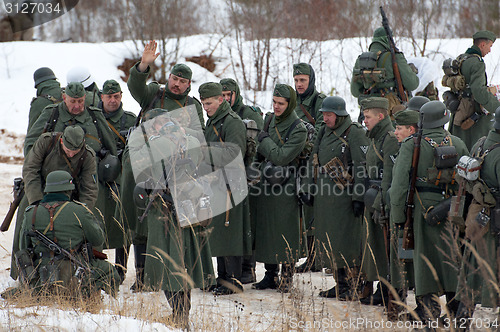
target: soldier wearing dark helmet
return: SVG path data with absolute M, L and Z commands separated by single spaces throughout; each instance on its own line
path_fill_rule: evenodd
M 430 101 L 427 97 L 420 96 L 416 96 L 411 98 L 405 110 L 398 112 L 394 114 L 395 123 L 395 134 L 397 139 L 400 144 L 408 137 L 416 133 L 418 129 L 419 111 L 422 105 Z
M 314 201 L 314 236 L 316 240 L 317 252 L 316 265 L 333 269 L 336 286 L 318 294 L 323 297 L 335 297 L 341 300 L 350 300 L 355 298 L 357 287 L 359 283 L 358 279 L 362 253 L 361 237 L 363 224 L 362 219 L 364 207 L 363 199 L 364 187 L 364 165 L 366 158 L 366 153 L 369 143 L 366 132 L 360 124 L 352 122 L 346 108 L 345 101 L 340 97 L 334 96 L 325 98 L 319 111 L 323 114 L 324 125 L 320 128 L 313 150 L 313 169 L 310 180 L 317 189 Z
M 439 101 L 430 101 L 423 105 L 420 110 L 422 118 L 421 123 L 423 129 L 417 172 L 415 201 L 407 204 L 414 204 L 413 222 L 414 234 L 414 249 L 413 260 L 415 276 L 415 293 L 417 301 L 417 307 L 414 313 L 423 321 L 432 320 L 438 318 L 441 312 L 441 307 L 437 299 L 440 295 L 446 295 L 448 311 L 454 316 L 458 308 L 458 303 L 454 298 L 457 285 L 457 273 L 459 266 L 457 259 L 459 253 L 450 251 L 450 248 L 458 248 L 456 237 L 450 236 L 450 230 L 454 228 L 446 218 L 449 207 L 444 203 L 440 204 L 453 194 L 457 187 L 455 179 L 455 166 L 459 158 L 469 152 L 463 141 L 447 132 L 443 127 L 450 120 L 450 114 L 445 105 Z M 413 153 L 415 144 L 413 139 L 408 139 L 401 146 L 396 164 L 394 168 L 390 193 L 391 215 L 391 224 L 404 225 L 406 218 L 406 200 L 409 188 Z M 445 214 L 440 214 L 440 210 L 444 210 Z M 440 161 L 447 160 L 446 164 Z
M 41 67 L 34 72 L 34 79 L 36 91 L 36 97 L 31 102 L 29 114 L 28 133 L 34 123 L 38 118 L 45 107 L 49 105 L 58 103 L 62 101 L 62 96 L 61 87 L 53 71 L 47 67 Z

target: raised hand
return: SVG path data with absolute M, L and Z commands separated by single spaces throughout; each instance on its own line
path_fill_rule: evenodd
M 142 56 L 141 61 L 139 64 L 138 68 L 140 72 L 143 72 L 147 70 L 148 66 L 152 64 L 156 59 L 159 56 L 160 52 L 156 53 L 157 47 L 157 42 L 153 40 L 151 40 L 147 45 L 146 43 Z

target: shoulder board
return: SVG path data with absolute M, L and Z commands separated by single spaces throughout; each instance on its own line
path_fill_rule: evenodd
M 86 207 L 87 205 L 88 204 L 79 201 L 73 200 L 72 202 L 79 205 Z
M 37 98 L 37 97 L 33 97 L 30 103 L 30 106 Z
M 50 109 L 57 108 L 60 104 L 60 103 L 58 104 L 51 104 L 47 105 L 44 109 Z
M 25 210 L 25 212 L 27 212 L 32 209 L 35 205 L 29 205 Z
M 132 117 L 136 118 L 136 114 L 135 114 L 132 112 L 128 111 L 124 111 L 124 115 L 125 114 L 128 116 L 134 116 Z
M 98 112 L 102 113 L 102 110 L 100 108 L 93 106 L 88 106 L 87 109 L 90 110 L 95 111 L 93 112 Z
M 89 153 L 93 156 L 91 157 L 95 157 L 95 155 L 96 155 L 94 150 L 87 145 L 86 146 L 87 153 Z
M 352 124 L 350 125 L 363 129 L 363 127 L 360 123 L 356 122 L 352 122 Z
M 396 138 L 395 133 L 394 131 L 389 131 L 388 134 L 390 136 Z
M 244 105 L 249 108 L 253 111 L 259 114 L 263 114 L 262 113 L 256 106 L 254 106 Z
M 413 139 L 413 135 L 411 135 L 407 137 L 401 142 L 403 143 L 409 140 L 412 140 Z
M 240 118 L 234 111 L 230 111 L 229 113 L 228 111 L 228 116 L 229 114 L 232 118 L 236 119 L 240 119 Z
M 318 96 L 318 98 L 323 99 L 327 98 L 325 97 L 327 96 L 323 93 L 319 93 Z

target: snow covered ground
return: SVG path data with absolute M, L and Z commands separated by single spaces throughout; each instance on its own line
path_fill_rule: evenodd
M 117 67 L 125 57 L 130 57 L 135 48 L 131 42 L 90 44 L 78 43 L 12 42 L 0 44 L 0 105 L 3 115 L 0 120 L 0 217 L 5 215 L 12 197 L 11 188 L 13 179 L 21 175 L 22 149 L 30 102 L 35 93 L 33 86 L 33 73 L 37 68 L 45 66 L 52 68 L 62 85 L 66 84 L 66 72 L 75 65 L 87 65 L 100 88 L 106 79 L 115 79 L 122 83 L 124 108 L 135 113 L 139 112 L 139 106 L 130 95 Z M 283 295 L 272 290 L 256 291 L 247 285 L 243 294 L 220 297 L 194 290 L 191 314 L 193 330 L 233 331 L 296 330 L 375 330 L 396 328 L 382 323 L 385 318 L 382 307 L 361 306 L 360 304 L 320 298 L 317 291 L 334 286 L 333 278 L 322 273 L 310 273 L 296 276 L 296 291 L 290 295 Z M 0 299 L 0 330 L 75 331 L 85 330 L 106 331 L 167 331 L 171 329 L 163 323 L 171 311 L 162 293 L 131 293 L 129 289 L 134 280 L 133 255 L 129 264 L 130 270 L 117 298 L 104 297 L 102 310 L 97 313 L 84 312 L 71 308 L 31 306 L 21 308 Z M 339 41 L 333 40 L 321 43 L 313 53 L 293 54 L 294 45 L 301 43 L 295 40 L 273 40 L 272 68 L 274 81 L 293 85 L 291 65 L 299 61 L 310 62 L 316 70 L 317 89 L 328 94 L 332 91 L 345 99 L 352 116 L 357 117 L 357 106 L 349 91 L 349 80 L 354 62 L 358 54 L 367 48 L 370 39 L 358 38 Z M 193 83 L 191 95 L 197 97 L 199 84 L 209 81 L 217 81 L 224 77 L 241 78 L 241 67 L 232 67 L 228 49 L 235 46 L 232 39 L 226 37 L 213 54 L 218 60 L 214 74 L 193 63 L 188 64 L 193 70 Z M 471 40 L 429 40 L 427 47 L 437 70 L 434 76 L 436 86 L 440 89 L 441 65 L 443 59 L 456 56 L 470 46 Z M 9 277 L 13 227 L 7 233 L 0 233 L 0 292 L 16 283 Z M 204 53 L 222 37 L 215 35 L 200 35 L 182 39 L 180 62 L 185 62 L 185 57 Z M 495 43 L 490 54 L 485 59 L 489 81 L 500 84 L 500 43 Z M 271 84 L 268 90 L 254 94 L 247 91 L 242 93 L 266 111 L 271 111 Z M 409 42 L 397 45 L 409 55 L 411 50 Z M 481 317 L 496 317 L 487 310 L 480 310 Z M 263 278 L 263 266 L 258 264 L 258 279 Z M 415 299 L 410 295 L 409 303 L 412 307 Z M 109 251 L 110 261 L 114 261 L 113 252 Z

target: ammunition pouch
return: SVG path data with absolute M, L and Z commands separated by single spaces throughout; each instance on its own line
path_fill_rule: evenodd
M 438 169 L 437 167 L 432 167 L 427 169 L 427 180 L 426 182 L 431 184 L 437 186 L 441 184 L 447 184 L 454 183 L 455 173 L 455 169 L 453 168 Z
M 48 286 L 53 285 L 60 281 L 59 270 L 59 268 L 57 264 L 46 264 L 39 267 L 39 281 L 41 285 Z
M 334 183 L 343 189 L 349 185 L 353 184 L 353 178 L 344 164 L 338 157 L 334 157 L 327 163 L 319 168 L 319 173 L 323 174 L 327 174 Z
M 431 226 L 435 226 L 447 220 L 448 214 L 450 210 L 451 202 L 452 198 L 450 197 L 440 202 L 440 203 L 435 206 L 431 206 L 424 214 L 424 218 L 427 224 Z
M 20 250 L 15 253 L 15 262 L 19 272 L 20 281 L 25 284 L 29 285 L 38 278 L 38 272 L 34 264 L 34 254 L 32 249 L 29 248 L 27 249 Z
M 465 77 L 462 75 L 459 74 L 451 76 L 447 75 L 444 75 L 442 80 L 442 84 L 444 87 L 448 87 L 454 92 L 458 92 L 464 90 L 466 87 Z
M 359 68 L 356 68 L 353 72 L 353 78 L 355 82 L 362 82 L 365 89 L 371 88 L 374 84 L 381 83 L 386 81 L 387 75 L 385 68 L 378 68 L 376 67 L 379 54 L 372 52 L 363 52 L 358 58 L 358 62 Z

